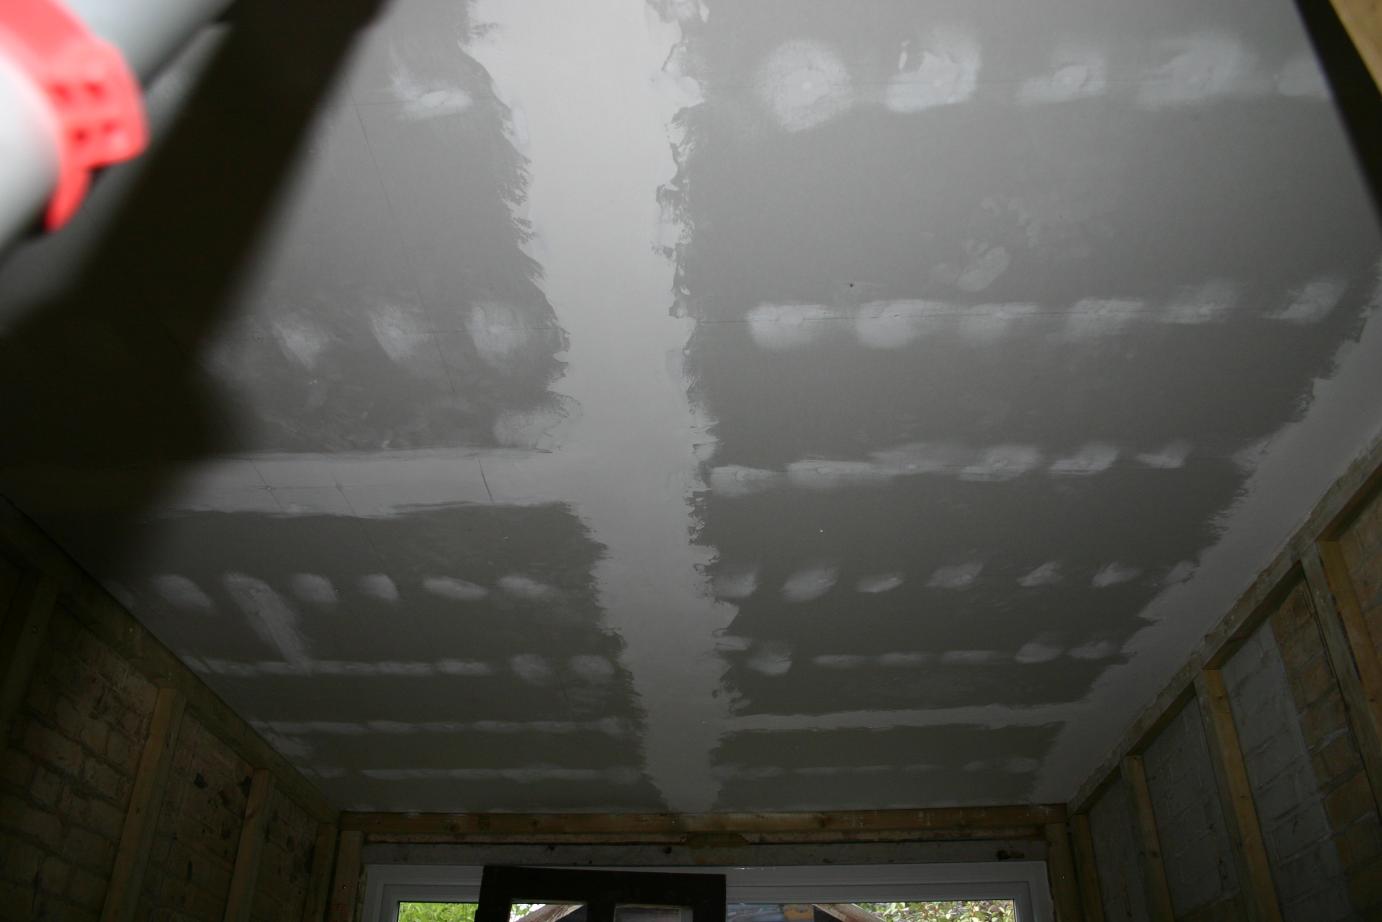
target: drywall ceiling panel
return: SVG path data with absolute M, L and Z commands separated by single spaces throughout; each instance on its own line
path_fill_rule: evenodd
M 328 24 L 243 0 L 234 19 L 205 36 L 152 90 L 159 142 L 142 162 L 111 172 L 71 231 L 13 252 L 0 269 L 0 486 L 331 797 L 347 807 L 407 810 L 757 810 L 1063 800 L 1335 479 L 1382 432 L 1379 224 L 1339 114 L 1291 4 L 1195 3 L 822 0 L 758 3 L 358 0 Z

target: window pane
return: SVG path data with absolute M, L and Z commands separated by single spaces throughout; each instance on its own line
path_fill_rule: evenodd
M 510 909 L 510 922 L 572 922 L 585 922 L 586 916 L 584 903 L 512 903 Z
M 475 912 L 478 904 L 471 903 L 400 902 L 399 907 L 398 922 L 474 922 Z
M 1016 922 L 1016 906 L 1012 900 L 964 900 L 879 903 L 764 904 L 732 903 L 727 907 L 727 922 Z

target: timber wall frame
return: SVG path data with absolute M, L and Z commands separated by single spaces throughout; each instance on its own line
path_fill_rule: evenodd
M 0 499 L 0 550 L 19 573 L 7 607 L 0 604 L 0 750 L 5 747 L 11 723 L 27 691 L 38 656 L 48 643 L 48 628 L 53 612 L 60 608 L 158 689 L 157 699 L 135 776 L 100 915 L 101 922 L 129 922 L 135 917 L 156 820 L 167 790 L 170 764 L 184 714 L 191 714 L 214 737 L 253 768 L 253 782 L 247 803 L 224 919 L 228 922 L 247 920 L 253 902 L 268 814 L 268 800 L 275 788 L 320 824 L 303 922 L 320 922 L 324 915 L 339 813 L 319 791 L 36 526 L 6 500 Z
M 1145 778 L 1141 777 L 1141 754 L 1176 715 L 1192 700 L 1198 701 L 1247 917 L 1255 922 L 1279 922 L 1281 915 L 1221 668 L 1295 587 L 1304 585 L 1362 758 L 1375 803 L 1382 815 L 1382 666 L 1340 552 L 1339 539 L 1367 504 L 1382 492 L 1382 444 L 1380 440 L 1335 483 L 1290 541 L 1196 649 L 1187 662 L 1138 717 L 1118 745 L 1080 787 L 1068 807 L 1081 863 L 1078 873 L 1086 919 L 1096 918 L 1088 907 L 1101 907 L 1092 848 L 1081 843 L 1088 842 L 1088 811 L 1107 786 L 1121 779 L 1128 783 L 1138 822 L 1139 850 L 1154 920 L 1172 918 L 1150 801 L 1145 801 Z

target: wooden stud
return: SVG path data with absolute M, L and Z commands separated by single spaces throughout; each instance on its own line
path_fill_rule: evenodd
M 1070 802 L 1071 813 L 1086 813 L 1101 790 L 1120 773 L 1122 756 L 1140 751 L 1193 692 L 1197 675 L 1204 668 L 1217 669 L 1264 619 L 1274 603 L 1296 580 L 1303 551 L 1318 539 L 1332 540 L 1382 486 L 1382 439 L 1378 439 L 1326 492 L 1284 550 L 1275 557 L 1206 636 L 1156 698 L 1139 715 L 1111 752 L 1085 779 Z
M 1123 758 L 1122 774 L 1131 794 L 1135 809 L 1140 854 L 1152 918 L 1161 922 L 1174 922 L 1174 913 L 1160 845 L 1152 801 L 1142 758 L 1136 754 Z
M 185 700 L 176 690 L 164 688 L 158 692 L 148 735 L 136 770 L 129 803 L 102 910 L 101 922 L 132 922 L 142 886 L 148 857 L 185 707 Z
M 1377 84 L 1382 88 L 1382 5 L 1375 0 L 1332 0 L 1337 15 Z
M 1047 847 L 1047 864 L 1049 881 L 1055 907 L 1056 922 L 1083 922 L 1080 897 L 1070 839 L 1065 823 L 1050 823 L 1043 828 Z
M 1086 922 L 1104 922 L 1104 913 L 1095 852 L 1088 814 L 1080 813 L 1071 816 L 1071 830 L 1074 847 L 1081 899 Z
M 1268 859 L 1226 687 L 1219 669 L 1202 671 L 1196 680 L 1196 689 L 1209 750 L 1230 840 L 1230 850 L 1235 858 L 1240 886 L 1249 919 L 1255 922 L 1281 922 L 1281 913 Z
M 345 830 L 340 833 L 327 922 L 353 922 L 356 908 L 359 880 L 362 867 L 362 850 L 364 834 L 357 830 Z
M 303 922 L 323 922 L 331 891 L 331 878 L 335 860 L 338 831 L 336 824 L 322 823 L 318 827 L 313 854 L 312 866 L 308 889 L 304 903 Z
M 402 841 L 409 836 L 426 837 L 426 841 L 542 842 L 681 841 L 690 836 L 710 834 L 735 834 L 747 841 L 834 841 L 878 839 L 899 840 L 947 837 L 998 837 L 999 830 L 1015 837 L 1042 838 L 1044 826 L 1067 819 L 1063 804 L 831 812 L 771 813 L 642 814 L 438 814 L 342 813 L 341 828 Z
M 1312 553 L 1303 554 L 1302 562 L 1314 610 L 1332 670 L 1338 682 L 1351 727 L 1358 745 L 1375 802 L 1382 806 L 1382 670 L 1371 633 L 1362 614 L 1352 581 L 1337 542 L 1320 540 Z
M 0 747 L 8 734 L 8 728 L 27 692 L 38 654 L 42 648 L 58 591 L 58 580 L 45 573 L 30 570 L 21 576 L 4 619 L 0 624 Z
M 246 804 L 237 853 L 224 915 L 225 922 L 249 922 L 253 907 L 254 896 L 269 816 L 269 802 L 273 792 L 274 776 L 269 770 L 260 768 L 255 771 Z

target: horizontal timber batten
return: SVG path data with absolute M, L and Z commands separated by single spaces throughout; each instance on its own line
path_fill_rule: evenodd
M 941 839 L 1042 838 L 1045 824 L 1064 822 L 1066 813 L 1062 804 L 896 810 L 782 813 L 630 814 L 443 814 L 343 813 L 340 828 L 363 832 L 373 842 L 561 843 L 681 843 L 720 846 L 727 844 L 780 844 Z

